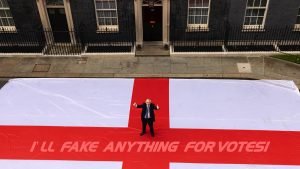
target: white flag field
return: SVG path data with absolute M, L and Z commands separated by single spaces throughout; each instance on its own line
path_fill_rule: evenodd
M 229 80 L 207 79 L 162 79 L 104 78 L 100 79 L 88 78 L 26 78 L 11 80 L 0 89 L 0 169 L 122 169 L 136 168 L 194 169 L 300 169 L 300 95 L 299 90 L 293 81 L 277 80 Z M 141 129 L 140 110 L 131 105 L 135 102 L 142 104 L 148 97 L 154 104 L 159 105 L 160 109 L 155 111 L 156 119 L 154 125 L 155 137 L 151 137 L 148 130 L 145 136 L 139 136 Z

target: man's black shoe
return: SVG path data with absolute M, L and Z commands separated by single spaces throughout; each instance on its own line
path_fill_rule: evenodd
M 139 134 L 141 135 L 139 136 L 142 136 L 146 133 L 143 132 Z

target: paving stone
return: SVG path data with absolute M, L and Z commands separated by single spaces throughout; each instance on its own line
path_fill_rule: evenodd
M 209 56 L 167 57 L 145 57 L 113 56 L 105 56 L 73 57 L 48 57 L 41 56 L 37 57 L 0 57 L 0 76 L 3 77 L 162 77 L 185 78 L 241 78 L 264 79 L 289 79 L 294 80 L 298 85 L 300 82 L 300 66 L 298 65 L 276 59 L 265 57 L 255 57 L 239 56 L 231 57 Z M 250 63 L 251 67 L 252 73 L 239 73 L 237 67 L 237 63 Z M 32 72 L 33 68 L 37 64 L 51 64 L 49 72 Z
M 154 69 L 153 64 L 149 63 L 141 63 L 137 65 L 136 68 L 136 73 L 142 73 L 144 74 L 149 73 L 153 73 L 154 71 Z
M 171 73 L 182 73 L 182 74 L 187 72 L 187 64 L 181 63 L 175 63 L 171 64 Z

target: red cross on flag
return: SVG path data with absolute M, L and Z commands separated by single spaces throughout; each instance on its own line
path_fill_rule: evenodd
M 138 169 L 273 169 L 300 169 L 300 94 L 293 81 L 260 80 L 220 80 L 198 79 L 150 79 L 12 79 L 0 91 L 0 169 L 7 169 Z M 156 119 L 154 124 L 155 132 L 155 137 L 151 137 L 149 129 L 145 135 L 140 136 L 141 128 L 141 110 L 132 106 L 134 102 L 143 103 L 149 97 L 155 105 L 159 105 L 160 109 L 155 111 Z

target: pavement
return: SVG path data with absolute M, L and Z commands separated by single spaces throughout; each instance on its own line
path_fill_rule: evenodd
M 161 77 L 184 78 L 217 78 L 258 79 L 276 79 L 293 80 L 300 88 L 300 65 L 265 56 L 248 57 L 246 56 L 235 57 L 225 56 L 209 56 L 205 57 L 201 56 L 171 57 L 162 57 L 158 56 L 152 57 L 114 56 L 96 56 L 74 57 L 69 57 L 21 56 L 15 57 L 0 57 L 0 78 L 4 79 L 26 77 L 112 77 Z

